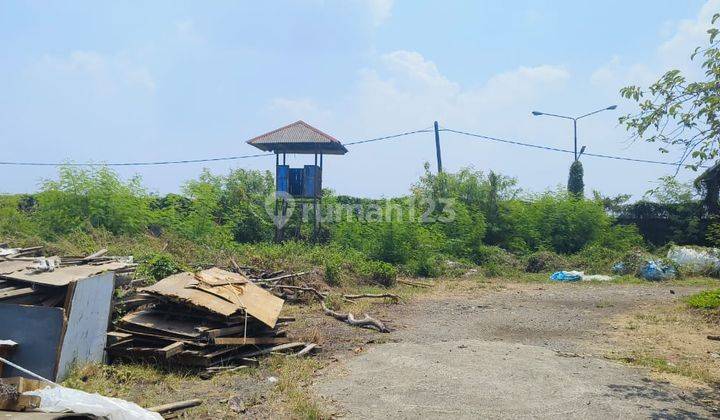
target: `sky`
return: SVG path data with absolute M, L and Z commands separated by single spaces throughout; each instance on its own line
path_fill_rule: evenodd
M 437 120 L 442 127 L 567 149 L 572 148 L 572 122 L 530 115 L 533 110 L 576 116 L 617 103 L 618 108 L 579 121 L 579 142 L 590 152 L 672 162 L 678 155 L 660 155 L 656 145 L 629 141 L 629 135 L 618 123 L 618 116 L 636 111 L 634 104 L 619 97 L 619 88 L 632 84 L 646 86 L 673 67 L 697 76 L 699 71 L 688 58 L 695 47 L 704 44 L 711 15 L 720 9 L 720 0 L 649 0 L 596 2 L 569 0 L 458 1 L 374 0 L 219 1 L 86 1 L 0 1 L 0 161 L 69 162 L 128 162 L 211 158 L 259 153 L 244 141 L 300 118 L 346 143 L 430 127 Z M 424 161 L 436 169 L 433 133 L 420 133 L 395 140 L 352 146 L 346 156 L 328 156 L 324 161 L 324 186 L 340 194 L 373 197 L 404 195 L 423 172 Z M 444 171 L 455 171 L 467 167 L 516 177 L 524 190 L 539 192 L 565 184 L 572 155 L 494 143 L 441 131 Z M 661 176 L 674 174 L 673 167 L 583 157 L 586 189 L 609 195 L 628 193 L 639 199 Z M 233 161 L 166 166 L 117 168 L 123 178 L 140 175 L 151 193 L 177 192 L 205 168 L 220 175 L 234 168 L 273 170 L 273 156 Z M 56 167 L 0 166 L 0 193 L 36 192 L 42 180 L 58 176 Z M 288 156 L 290 165 L 310 164 L 313 156 Z M 677 176 L 687 181 L 698 174 L 682 169 Z

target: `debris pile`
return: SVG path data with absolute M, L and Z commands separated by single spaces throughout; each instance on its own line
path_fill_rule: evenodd
M 138 289 L 138 293 L 132 296 L 136 309 L 124 316 L 116 323 L 114 331 L 108 333 L 108 354 L 115 358 L 125 358 L 208 368 L 231 363 L 242 364 L 254 361 L 253 357 L 276 351 L 305 347 L 305 343 L 292 342 L 279 327 L 293 320 L 279 317 L 284 301 L 254 283 L 244 275 L 215 268 L 211 268 L 197 273 L 185 272 L 170 276 L 151 286 Z
M 87 256 L 74 257 L 40 256 L 42 247 L 12 248 L 5 244 L 0 244 L 0 320 L 6 321 L 0 324 L 0 356 L 34 371 L 51 380 L 62 380 L 74 364 L 103 360 L 105 340 L 115 281 L 115 273 L 121 272 L 128 273 L 135 269 L 131 257 L 107 257 L 104 249 Z M 0 376 L 25 376 L 21 372 L 11 366 L 0 370 Z

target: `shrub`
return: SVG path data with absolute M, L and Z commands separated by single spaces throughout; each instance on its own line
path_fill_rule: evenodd
M 341 282 L 341 266 L 338 262 L 334 261 L 326 261 L 324 268 L 324 274 L 325 280 L 328 285 L 335 286 L 339 285 Z
M 579 160 L 575 160 L 572 164 L 570 168 L 567 188 L 569 193 L 578 198 L 582 198 L 584 194 L 584 179 L 583 181 L 584 172 L 582 164 Z
M 474 259 L 477 264 L 482 266 L 495 265 L 502 266 L 508 269 L 519 269 L 522 265 L 516 256 L 501 248 L 496 246 L 480 245 L 476 250 Z
M 361 265 L 359 274 L 365 279 L 377 283 L 386 287 L 391 287 L 396 284 L 397 274 L 397 269 L 392 265 L 388 263 L 380 261 L 368 261 Z
M 568 270 L 575 269 L 569 265 L 571 265 L 567 258 L 551 251 L 539 251 L 528 256 L 525 271 L 531 273 L 535 273 L 553 271 Z
M 142 259 L 137 271 L 152 280 L 157 281 L 179 272 L 183 270 L 181 266 L 170 254 L 164 253 L 154 253 Z
M 687 300 L 688 305 L 695 308 L 704 309 L 713 309 L 720 308 L 720 289 L 715 289 L 701 292 L 690 296 Z
M 46 237 L 54 237 L 80 228 L 85 229 L 101 227 L 115 234 L 137 234 L 144 230 L 150 222 L 149 198 L 141 184 L 139 176 L 125 182 L 120 179 L 117 173 L 105 167 L 93 169 L 82 169 L 74 167 L 60 167 L 59 180 L 49 180 L 44 182 L 40 193 L 36 194 L 37 203 L 33 215 Z

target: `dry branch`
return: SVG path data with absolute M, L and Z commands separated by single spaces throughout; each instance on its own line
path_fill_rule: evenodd
M 382 322 L 375 319 L 366 314 L 363 319 L 356 319 L 352 313 L 344 314 L 334 311 L 328 308 L 323 301 L 322 303 L 322 307 L 325 314 L 339 320 L 347 323 L 350 325 L 365 328 L 374 329 L 384 333 L 389 333 L 390 331 Z
M 323 293 L 314 288 L 305 286 L 278 285 L 274 285 L 269 289 L 272 290 L 278 289 L 295 290 L 313 293 L 316 297 L 322 301 L 326 298 L 326 294 Z
M 384 293 L 382 294 L 353 294 L 355 295 L 349 294 L 343 295 L 344 298 L 350 300 L 366 298 L 387 298 L 391 299 L 397 303 L 400 299 L 399 295 L 388 293 Z

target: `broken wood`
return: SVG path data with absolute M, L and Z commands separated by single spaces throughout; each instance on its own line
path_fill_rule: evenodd
M 279 285 L 275 285 L 270 288 L 270 290 L 280 289 L 289 290 L 296 290 L 300 291 L 313 293 L 318 299 L 323 300 L 328 296 L 314 288 L 306 286 Z
M 107 253 L 109 251 L 108 250 L 104 248 L 100 250 L 87 256 L 82 259 L 84 261 L 90 261 L 97 258 L 101 257 Z
M 285 344 L 290 342 L 289 338 L 283 337 L 219 337 L 214 339 L 214 344 L 219 345 L 246 345 L 269 344 Z
M 159 349 L 158 348 L 158 353 L 166 359 L 170 358 L 175 355 L 181 353 L 184 349 L 184 342 L 174 342 L 164 347 Z
M 720 336 L 716 335 L 709 335 L 708 334 L 707 339 L 716 341 L 720 341 Z
M 352 300 L 366 298 L 387 298 L 391 299 L 397 303 L 400 299 L 398 295 L 390 293 L 385 293 L 381 294 L 346 294 L 342 296 L 346 299 Z
M 188 400 L 171 403 L 148 408 L 149 411 L 153 411 L 161 414 L 166 413 L 182 410 L 194 407 L 202 404 L 203 400 L 197 399 L 191 399 L 193 400 Z
M 419 282 L 415 282 L 406 280 L 398 279 L 397 282 L 403 284 L 416 287 L 429 288 L 434 286 L 431 284 Z
M 360 319 L 356 319 L 352 313 L 344 314 L 334 311 L 328 308 L 323 300 L 322 307 L 325 314 L 350 325 L 364 328 L 375 329 L 380 332 L 389 333 L 390 331 L 382 322 L 373 318 L 366 314 L 364 318 Z
M 285 279 L 298 277 L 309 274 L 309 272 L 300 272 L 296 273 L 292 273 L 270 278 L 261 279 L 254 281 L 257 283 L 276 283 L 280 281 Z
M 310 343 L 304 348 L 298 352 L 293 355 L 293 356 L 297 357 L 301 357 L 307 354 L 317 347 L 317 343 Z

